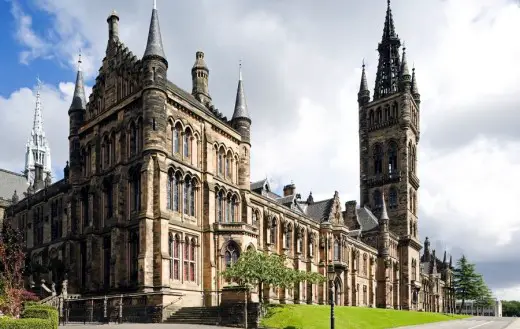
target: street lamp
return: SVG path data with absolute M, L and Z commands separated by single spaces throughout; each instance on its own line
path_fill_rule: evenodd
M 336 273 L 332 264 L 329 264 L 328 268 L 327 275 L 329 282 L 329 286 L 330 304 L 331 308 L 330 321 L 330 329 L 334 329 L 335 325 L 334 308 L 334 302 L 333 289 L 334 281 L 336 277 Z

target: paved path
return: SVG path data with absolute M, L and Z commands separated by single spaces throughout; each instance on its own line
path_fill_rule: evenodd
M 516 321 L 515 322 L 516 318 L 511 318 L 479 317 L 474 317 L 467 319 L 442 322 L 423 325 L 402 327 L 398 329 L 410 329 L 414 328 L 421 329 L 506 329 L 520 329 L 520 320 Z

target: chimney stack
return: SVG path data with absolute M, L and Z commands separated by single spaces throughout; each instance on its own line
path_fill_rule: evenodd
M 294 195 L 295 191 L 295 186 L 292 182 L 291 184 L 284 186 L 283 191 L 284 197 L 285 197 L 289 196 Z

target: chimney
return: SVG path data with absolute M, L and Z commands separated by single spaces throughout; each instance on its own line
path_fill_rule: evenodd
M 355 229 L 359 229 L 359 223 L 357 219 L 357 214 L 356 210 L 357 206 L 357 203 L 354 199 L 353 201 L 349 201 L 345 203 L 344 221 L 346 226 L 351 230 Z
M 283 191 L 284 197 L 285 197 L 289 196 L 294 195 L 295 191 L 295 186 L 292 182 L 291 184 L 284 186 Z

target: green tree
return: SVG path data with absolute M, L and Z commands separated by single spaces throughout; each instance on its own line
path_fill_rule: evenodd
M 241 254 L 237 261 L 220 274 L 227 280 L 235 282 L 240 285 L 245 287 L 249 291 L 258 286 L 259 292 L 259 301 L 263 302 L 263 290 L 266 285 L 281 288 L 289 288 L 300 282 L 306 281 L 312 283 L 318 283 L 323 282 L 327 279 L 319 273 L 311 273 L 288 268 L 285 263 L 285 257 L 274 254 L 268 254 L 253 250 L 247 250 Z
M 461 300 L 461 305 L 459 311 L 460 314 L 465 305 L 466 300 L 476 299 L 479 293 L 480 276 L 476 273 L 475 269 L 475 265 L 468 262 L 464 255 L 457 261 L 457 265 L 454 270 L 453 277 L 454 278 L 453 283 L 455 291 L 456 298 Z
M 510 301 L 502 300 L 502 313 L 504 317 L 520 317 L 520 302 L 518 301 Z
M 482 309 L 487 308 L 493 306 L 494 302 L 492 294 L 492 292 L 487 285 L 481 275 L 478 275 L 478 278 L 476 283 L 476 287 L 475 306 L 478 308 Z

